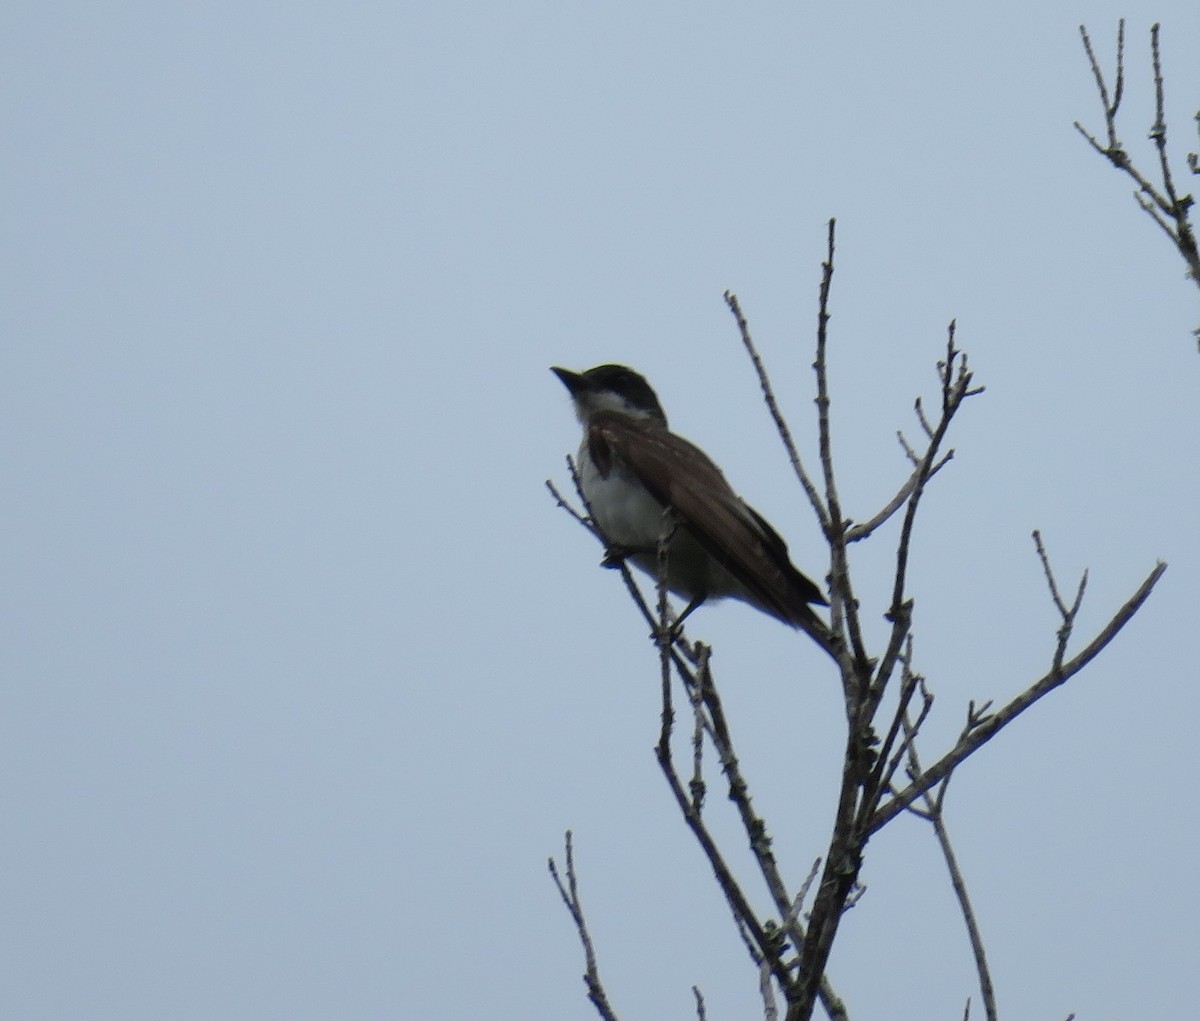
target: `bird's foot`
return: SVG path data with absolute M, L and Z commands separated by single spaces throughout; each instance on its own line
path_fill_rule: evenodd
M 602 567 L 610 569 L 617 569 L 623 566 L 627 558 L 646 551 L 628 545 L 613 543 L 606 548 L 605 554 L 601 562 Z
M 651 632 L 649 636 L 658 648 L 670 647 L 679 642 L 686 646 L 682 624 L 682 620 L 678 619 L 664 627 L 658 625 Z

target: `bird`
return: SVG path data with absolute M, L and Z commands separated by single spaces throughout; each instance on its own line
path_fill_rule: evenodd
M 689 602 L 675 621 L 675 627 L 704 602 L 728 598 L 740 600 L 784 623 L 808 633 L 831 654 L 837 640 L 811 607 L 828 604 L 819 587 L 792 564 L 784 538 L 755 510 L 734 492 L 718 465 L 694 444 L 671 431 L 658 397 L 645 378 L 625 365 L 605 364 L 579 373 L 559 366 L 551 368 L 571 396 L 583 434 L 577 457 L 580 490 L 592 519 L 607 545 L 605 566 L 618 566 L 627 559 L 656 580 L 659 576 L 658 555 L 659 542 L 666 539 L 666 583 L 670 591 Z

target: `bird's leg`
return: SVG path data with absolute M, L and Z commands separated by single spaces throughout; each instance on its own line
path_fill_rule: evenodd
M 683 610 L 665 630 L 656 627 L 650 637 L 657 644 L 672 644 L 676 641 L 682 639 L 683 633 L 683 621 L 706 600 L 708 594 L 700 594 L 695 597 L 685 606 Z
M 672 631 L 679 631 L 683 622 L 690 614 L 704 603 L 707 597 L 707 593 L 700 593 L 691 600 L 676 619 L 672 626 Z

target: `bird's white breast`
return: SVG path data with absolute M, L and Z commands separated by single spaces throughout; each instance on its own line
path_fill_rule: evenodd
M 628 476 L 619 464 L 615 464 L 607 477 L 602 476 L 591 459 L 586 437 L 578 452 L 581 486 L 598 526 L 610 542 L 633 548 L 653 549 L 657 544 L 664 528 L 663 507 L 640 483 Z
M 626 472 L 617 461 L 605 478 L 591 459 L 586 435 L 578 453 L 581 486 L 596 523 L 609 543 L 640 551 L 631 558 L 639 568 L 652 577 L 656 577 L 658 568 L 656 551 L 665 529 L 674 529 L 669 556 L 669 587 L 675 593 L 689 599 L 701 594 L 711 599 L 736 597 L 758 605 L 753 595 L 723 566 L 706 551 L 686 528 L 664 520 L 664 508 L 639 481 Z

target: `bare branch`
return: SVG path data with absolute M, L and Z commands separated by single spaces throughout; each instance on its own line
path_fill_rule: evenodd
M 1194 201 L 1191 195 L 1180 196 L 1176 191 L 1167 146 L 1167 126 L 1165 118 L 1165 91 L 1162 67 L 1159 23 L 1151 27 L 1151 47 L 1155 94 L 1155 118 L 1147 134 L 1155 147 L 1158 158 L 1161 187 L 1153 184 L 1138 169 L 1117 139 L 1116 120 L 1124 85 L 1124 37 L 1125 23 L 1123 18 L 1119 23 L 1115 94 L 1110 102 L 1108 88 L 1085 26 L 1080 26 L 1081 36 L 1103 106 L 1108 140 L 1107 146 L 1103 145 L 1077 121 L 1074 126 L 1094 150 L 1135 181 L 1138 189 L 1134 196 L 1139 205 L 1169 237 L 1188 267 L 1188 274 L 1200 288 L 1200 249 L 1188 215 Z M 1193 172 L 1200 172 L 1200 156 L 1189 154 L 1188 163 Z
M 912 670 L 912 636 L 908 635 L 900 660 L 902 668 L 902 681 L 900 698 L 888 733 L 879 750 L 871 778 L 864 786 L 864 793 L 859 812 L 859 826 L 863 826 L 873 813 L 884 791 L 890 790 L 893 777 L 932 709 L 934 698 L 927 688 L 924 678 Z M 908 713 L 912 697 L 919 690 L 922 696 L 922 706 L 915 723 L 910 723 Z M 905 731 L 899 746 L 892 750 L 901 729 Z
M 728 796 L 737 808 L 758 867 L 782 922 L 782 931 L 769 923 L 761 923 L 750 907 L 749 902 L 702 817 L 696 789 L 695 746 L 693 742 L 693 776 L 690 796 L 686 793 L 674 764 L 667 727 L 656 750 L 657 759 L 684 818 L 700 845 L 727 900 L 748 951 L 756 965 L 767 967 L 783 989 L 790 986 L 790 974 L 782 955 L 787 946 L 780 938 L 785 934 L 798 951 L 806 938 L 798 916 L 797 900 L 789 896 L 777 864 L 764 820 L 756 812 L 751 801 L 750 787 L 742 773 L 717 689 L 711 674 L 710 648 L 699 641 L 695 643 L 695 674 L 683 678 L 694 704 L 698 697 L 709 715 L 704 730 L 712 741 L 728 783 Z M 817 993 L 831 1021 L 848 1021 L 845 1006 L 823 975 Z M 805 896 L 812 881 L 811 875 L 801 887 L 800 900 Z
M 1085 648 L 1070 660 L 1051 670 L 996 713 L 988 717 L 962 736 L 953 749 L 875 812 L 867 829 L 868 834 L 873 834 L 929 789 L 947 776 L 959 765 L 1037 701 L 1075 675 L 1108 645 L 1139 610 L 1168 566 L 1160 561 L 1135 592 Z
M 697 789 L 697 774 L 693 772 L 690 795 L 685 789 L 675 766 L 671 747 L 669 718 L 673 718 L 668 684 L 664 681 L 663 727 L 656 750 L 656 758 L 686 822 L 696 838 L 730 907 L 737 925 L 756 964 L 765 964 L 784 988 L 791 980 L 781 954 L 785 945 L 775 937 L 773 927 L 760 921 L 702 817 L 701 798 Z M 750 800 L 749 785 L 741 774 L 717 691 L 712 679 L 709 661 L 710 649 L 702 643 L 696 642 L 697 667 L 690 692 L 692 699 L 699 698 L 709 713 L 709 722 L 704 728 L 713 741 L 729 783 L 729 796 L 737 805 L 759 867 L 781 917 L 786 917 L 791 901 L 777 867 L 764 821 L 755 813 Z M 799 941 L 802 936 L 798 923 L 788 929 L 794 941 Z M 697 761 L 693 751 L 693 771 Z
M 1151 197 L 1147 197 L 1140 193 L 1134 193 L 1134 197 L 1140 206 L 1169 238 L 1173 244 L 1177 243 L 1176 230 L 1160 212 L 1156 201 Z
M 1115 151 L 1120 149 L 1115 133 L 1115 117 L 1120 105 L 1124 87 L 1124 54 L 1125 22 L 1123 18 L 1119 20 L 1117 50 L 1116 84 L 1114 99 L 1110 102 L 1107 86 L 1085 26 L 1079 26 L 1084 47 L 1103 103 L 1109 139 L 1109 151 Z
M 951 777 L 949 774 L 939 785 L 936 798 L 927 790 L 921 795 L 926 810 L 924 816 L 931 823 L 950 875 L 951 883 L 966 925 L 979 979 L 981 995 L 988 1021 L 998 1021 L 994 987 L 986 957 L 985 947 L 962 873 L 950 841 L 944 817 L 944 801 Z M 909 726 L 907 716 L 904 723 L 909 737 L 908 750 L 911 775 L 920 776 L 922 771 L 915 743 L 915 729 Z
M 1193 174 L 1200 174 L 1200 153 L 1194 152 L 1187 153 L 1187 161 L 1189 168 Z M 1196 123 L 1198 136 L 1200 136 L 1200 111 L 1198 111 L 1193 118 Z
M 879 512 L 866 522 L 855 524 L 847 529 L 846 540 L 850 544 L 867 538 L 899 510 L 912 493 L 920 479 L 920 459 L 907 443 L 902 433 L 898 432 L 898 437 L 910 460 L 917 468 L 893 497 Z M 954 451 L 950 450 L 929 470 L 925 482 L 937 474 L 954 456 Z
M 759 920 L 746 895 L 700 814 L 693 808 L 691 800 L 682 785 L 670 758 L 669 749 L 665 751 L 660 747 L 657 751 L 658 761 L 679 809 L 710 864 L 719 888 L 725 896 L 737 924 L 748 935 L 747 946 L 753 950 L 759 964 L 764 958 L 778 981 L 785 987 L 790 980 L 786 969 L 764 926 Z
M 555 500 L 557 506 L 565 511 L 579 524 L 603 541 L 598 530 L 590 519 L 579 512 L 564 498 L 551 480 L 547 479 L 545 485 Z M 574 472 L 572 460 L 568 455 L 567 461 L 570 468 Z
M 765 962 L 759 968 L 759 990 L 763 1003 L 763 1013 L 764 1021 L 778 1021 L 778 1007 L 776 1001 L 774 987 L 771 980 L 771 973 Z
M 703 776 L 703 740 L 708 719 L 704 711 L 704 694 L 703 685 L 712 679 L 706 666 L 698 672 L 698 683 L 688 692 L 692 705 L 694 722 L 692 740 L 693 763 L 692 776 L 689 786 L 692 803 L 697 813 L 702 812 L 707 786 Z M 708 650 L 704 647 L 706 656 Z
M 663 511 L 663 520 L 657 546 L 657 617 L 654 634 L 659 649 L 662 706 L 659 747 L 669 749 L 674 716 L 671 694 L 671 660 L 674 648 L 668 593 L 668 565 L 669 545 L 677 526 L 673 513 L 668 509 Z
M 1061 669 L 1062 661 L 1086 588 L 1088 573 L 1086 569 L 1082 574 L 1074 601 L 1071 606 L 1067 606 L 1059 593 L 1054 575 L 1039 531 L 1035 529 L 1032 534 L 1035 542 L 1038 555 L 1044 570 L 1053 600 L 1062 618 L 1062 623 L 1057 633 L 1057 643 L 1053 663 L 1054 669 Z
M 841 521 L 832 456 L 831 432 L 829 415 L 830 403 L 826 352 L 828 339 L 829 303 L 834 267 L 836 220 L 832 219 L 828 222 L 827 243 L 827 256 L 822 266 L 822 277 L 819 294 L 817 351 L 814 369 L 817 379 L 817 398 L 820 455 L 831 522 L 835 528 L 840 528 Z
M 719 694 L 713 682 L 708 657 L 711 651 L 707 646 L 702 646 L 702 665 L 697 669 L 698 689 L 712 720 L 711 738 L 728 783 L 728 797 L 734 803 L 757 865 L 788 935 L 798 950 L 803 940 L 803 932 L 791 909 L 793 900 L 779 870 L 766 824 L 753 807 L 749 784 L 741 771 L 740 763 L 734 749 Z
M 910 628 L 912 603 L 905 596 L 908 554 L 918 504 L 949 425 L 964 400 L 983 390 L 971 387 L 972 376 L 965 357 L 954 345 L 954 323 L 949 326 L 945 359 L 938 364 L 942 411 L 938 424 L 932 426 L 921 409 L 917 412 L 929 434 L 929 444 L 917 467 L 917 481 L 908 498 L 897 551 L 895 583 L 888 615 L 893 622 L 887 650 L 877 664 L 871 664 L 856 645 L 856 662 L 842 667 L 849 723 L 841 783 L 832 836 L 797 975 L 793 995 L 789 998 L 788 1021 L 809 1021 L 816 992 L 843 912 L 855 902 L 863 851 L 870 831 L 863 827 L 881 796 L 880 775 L 886 767 L 872 750 L 876 740 L 872 724 Z M 850 592 L 848 576 L 842 588 L 839 570 L 846 574 L 845 529 L 834 492 L 830 494 L 831 518 L 835 524 L 829 536 L 834 562 L 834 594 Z M 823 303 L 818 330 L 818 405 L 821 409 L 824 356 L 824 329 L 828 315 Z M 824 301 L 830 274 L 828 262 L 821 292 Z M 823 462 L 827 456 L 827 446 L 822 447 Z M 850 617 L 851 628 L 858 621 Z
M 911 603 L 905 599 L 909 551 L 919 503 L 945 436 L 956 413 L 966 399 L 984 391 L 982 387 L 971 388 L 973 376 L 968 367 L 966 355 L 955 347 L 955 321 L 948 326 L 946 357 L 937 363 L 942 389 L 942 415 L 935 428 L 930 426 L 922 415 L 922 423 L 929 434 L 929 445 L 916 470 L 916 481 L 907 502 L 905 514 L 897 547 L 895 579 L 889 616 L 893 624 L 887 650 L 876 669 L 869 696 L 860 708 L 859 724 L 864 727 L 871 721 L 882 698 L 910 625 Z
M 1041 562 L 1054 603 L 1062 615 L 1066 616 L 1068 612 L 1059 592 L 1042 540 L 1040 531 L 1035 529 L 1032 533 L 1038 555 Z
M 818 857 L 814 861 L 809 873 L 797 893 L 788 916 L 788 921 L 793 922 L 801 916 L 803 905 L 808 895 L 810 889 L 818 874 L 822 859 Z
M 847 523 L 843 516 L 837 489 L 832 453 L 827 357 L 829 305 L 835 257 L 836 219 L 830 219 L 827 232 L 827 255 L 823 263 L 819 295 L 816 354 L 813 366 L 816 375 L 819 451 L 825 486 L 825 499 L 828 512 L 826 536 L 831 552 L 831 585 L 832 621 L 836 632 L 844 620 L 854 663 L 844 662 L 839 656 L 848 720 L 852 715 L 850 706 L 857 698 L 857 688 L 861 686 L 859 674 L 864 673 L 867 656 L 849 570 L 846 533 Z
M 692 991 L 696 1002 L 697 1016 L 697 1021 L 706 1021 L 707 1015 L 703 996 L 698 986 L 692 985 Z
M 926 436 L 927 440 L 932 440 L 934 436 L 934 431 L 926 416 L 921 398 L 917 397 L 914 402 L 914 410 L 917 416 L 919 422 Z
M 1178 209 L 1179 201 L 1175 188 L 1167 154 L 1167 127 L 1164 111 L 1164 85 L 1161 64 L 1161 57 L 1159 36 L 1160 25 L 1156 22 L 1151 29 L 1152 57 L 1156 99 L 1156 117 L 1148 135 L 1157 148 L 1160 161 L 1160 170 L 1167 197 L 1169 208 L 1172 212 Z
M 822 976 L 819 992 L 819 996 L 822 1006 L 825 1011 L 829 1021 L 851 1021 L 845 1003 L 833 993 L 826 978 Z
M 563 901 L 572 917 L 585 954 L 586 970 L 583 977 L 589 998 L 604 1021 L 617 1021 L 617 1016 L 610 1006 L 599 975 L 595 952 L 587 926 L 577 886 L 577 880 L 573 857 L 573 840 L 571 830 L 565 832 L 565 854 L 566 882 L 560 875 L 553 857 L 548 860 L 549 870 Z
M 828 512 L 802 462 L 788 426 L 780 410 L 767 372 L 750 334 L 748 323 L 742 311 L 736 293 L 726 289 L 723 298 L 735 318 L 744 345 L 757 375 L 766 405 L 773 419 L 794 471 L 810 502 L 824 531 L 828 531 Z
M 920 458 L 906 438 L 903 431 L 897 430 L 897 438 L 910 463 L 916 467 L 920 465 Z

